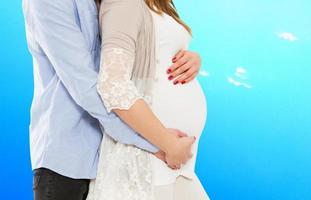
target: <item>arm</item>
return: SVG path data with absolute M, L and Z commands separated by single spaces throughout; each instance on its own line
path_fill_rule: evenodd
M 52 0 L 54 1 L 43 0 L 39 1 L 32 1 L 32 16 L 34 24 L 35 37 L 37 41 L 54 67 L 55 70 L 60 79 L 76 103 L 98 120 L 104 128 L 106 133 L 116 140 L 126 144 L 132 144 L 149 151 L 156 152 L 157 148 L 141 137 L 120 120 L 114 113 L 108 114 L 97 92 L 96 88 L 98 73 L 94 70 L 94 62 L 80 29 L 76 23 L 73 0 Z
M 142 13 L 137 0 L 123 0 L 108 4 L 102 3 L 100 15 L 100 22 L 102 41 L 101 61 L 98 84 L 98 91 L 109 113 L 113 111 L 125 122 L 144 137 L 164 151 L 168 151 L 168 147 L 175 137 L 171 134 L 168 134 L 167 130 L 160 121 L 153 113 L 135 86 L 134 82 L 130 79 L 134 64 L 137 38 L 142 24 Z
M 175 165 L 180 165 L 181 162 L 185 162 L 188 158 L 191 146 L 195 138 L 184 137 L 180 139 L 173 134 L 169 133 L 169 131 L 153 113 L 135 86 L 134 82 L 131 79 L 131 74 L 133 69 L 135 58 L 137 39 L 141 27 L 143 22 L 143 16 L 139 6 L 136 1 L 128 0 L 121 1 L 116 1 L 108 5 L 102 4 L 101 10 L 100 21 L 102 37 L 102 41 L 101 63 L 98 84 L 98 90 L 108 111 L 113 111 L 125 122 L 144 137 L 164 151 L 167 155 L 169 164 Z

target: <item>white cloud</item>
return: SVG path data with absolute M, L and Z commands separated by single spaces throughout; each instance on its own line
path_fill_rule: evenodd
M 242 67 L 237 67 L 236 69 L 236 73 L 243 74 L 245 74 L 246 73 L 246 69 Z
M 252 86 L 247 83 L 241 82 L 231 77 L 228 77 L 227 79 L 229 83 L 230 83 L 237 87 L 243 87 L 249 89 L 250 89 L 254 86 Z
M 239 78 L 243 79 L 247 79 L 246 73 L 247 73 L 246 69 L 243 67 L 237 67 L 234 75 Z
M 206 71 L 201 70 L 199 73 L 200 75 L 206 77 L 207 77 L 211 75 Z
M 296 41 L 299 39 L 292 33 L 287 32 L 283 32 L 277 35 L 282 39 L 292 42 Z

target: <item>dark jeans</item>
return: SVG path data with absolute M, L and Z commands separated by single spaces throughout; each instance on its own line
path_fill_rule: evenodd
M 33 182 L 34 200 L 85 200 L 87 196 L 89 184 L 90 180 L 86 179 L 74 179 L 63 176 L 57 173 L 45 168 L 42 168 L 34 170 Z

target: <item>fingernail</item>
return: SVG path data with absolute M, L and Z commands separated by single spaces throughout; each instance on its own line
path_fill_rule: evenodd
M 171 71 L 171 69 L 169 69 L 168 68 L 167 73 L 170 73 Z
M 184 84 L 187 82 L 185 81 L 183 81 L 180 83 Z
M 194 139 L 196 140 L 197 139 L 194 135 Z
M 178 81 L 174 81 L 174 85 L 178 84 Z
M 168 77 L 169 80 L 172 80 L 173 78 L 172 74 L 171 76 Z
M 173 63 L 176 59 L 176 57 L 175 57 L 172 59 Z

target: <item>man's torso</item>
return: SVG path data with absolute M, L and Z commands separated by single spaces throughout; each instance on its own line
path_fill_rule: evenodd
M 63 175 L 74 178 L 95 178 L 98 159 L 98 149 L 102 136 L 99 126 L 98 121 L 92 117 L 78 105 L 74 101 L 57 75 L 49 59 L 45 54 L 40 45 L 36 40 L 35 22 L 32 17 L 32 5 L 41 1 L 33 0 L 24 0 L 23 4 L 28 45 L 33 58 L 34 72 L 34 95 L 31 110 L 30 137 L 30 142 L 32 165 L 33 169 L 44 167 L 51 169 Z M 74 18 L 82 33 L 85 40 L 80 42 L 86 42 L 90 52 L 94 59 L 94 70 L 98 71 L 99 61 L 99 51 L 100 45 L 98 29 L 97 9 L 94 0 L 80 0 L 78 1 L 73 1 L 73 9 L 75 9 L 75 16 L 63 16 Z M 70 39 L 70 36 L 64 34 L 64 37 Z

